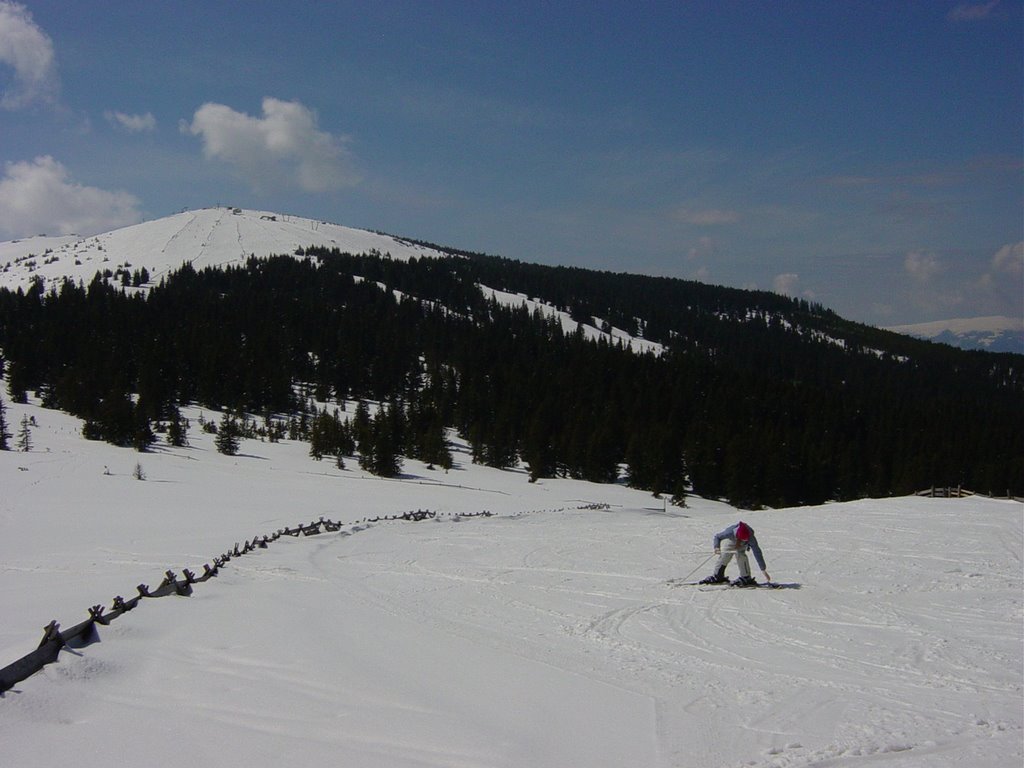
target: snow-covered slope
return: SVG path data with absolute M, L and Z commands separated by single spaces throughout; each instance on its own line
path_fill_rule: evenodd
M 353 253 L 365 253 L 375 250 L 401 259 L 444 254 L 389 236 L 299 217 L 233 208 L 212 208 L 185 212 L 87 238 L 39 236 L 0 244 L 0 287 L 27 288 L 33 278 L 44 277 L 48 287 L 66 277 L 88 284 L 97 271 L 115 270 L 126 265 L 132 271 L 145 267 L 154 281 L 188 261 L 197 269 L 243 263 L 250 256 L 264 257 L 275 254 L 290 254 L 300 247 L 323 246 Z
M 27 289 L 33 280 L 43 279 L 45 289 L 57 288 L 65 278 L 88 285 L 97 272 L 135 272 L 145 268 L 152 284 L 189 262 L 197 269 L 243 264 L 246 258 L 295 253 L 298 248 L 321 246 L 355 254 L 378 252 L 399 259 L 448 256 L 440 251 L 390 236 L 300 217 L 234 208 L 211 208 L 185 212 L 87 238 L 41 236 L 0 243 L 0 287 Z M 597 318 L 592 325 L 580 324 L 548 304 L 480 286 L 485 295 L 507 305 L 523 303 L 550 316 L 558 317 L 566 331 L 572 334 L 580 325 L 588 339 L 603 338 L 636 351 L 662 353 L 661 345 L 629 335 L 620 329 L 599 330 Z
M 650 353 L 659 355 L 665 351 L 662 344 L 641 338 L 635 337 L 620 329 L 608 325 L 608 330 L 603 330 L 604 324 L 600 318 L 592 318 L 592 324 L 581 323 L 573 319 L 570 314 L 557 309 L 549 304 L 538 299 L 531 299 L 524 294 L 508 292 L 490 288 L 486 286 L 480 286 L 486 298 L 495 300 L 501 306 L 524 307 L 531 313 L 539 312 L 544 316 L 556 319 L 566 334 L 576 333 L 579 328 L 588 340 L 595 341 L 602 339 L 613 345 L 619 345 L 639 354 Z
M 977 349 L 995 352 L 1012 352 L 1024 355 L 1024 318 L 1013 318 L 1001 316 L 963 318 L 891 327 L 887 329 L 896 332 L 967 349 Z
M 243 441 L 238 457 L 221 456 L 193 420 L 189 449 L 158 448 L 148 455 L 81 440 L 78 420 L 31 405 L 8 404 L 8 423 L 34 418 L 31 453 L 0 452 L 0 667 L 32 650 L 51 618 L 67 627 L 85 618 L 87 608 L 159 582 L 167 568 L 196 570 L 235 543 L 324 515 L 347 523 L 340 532 L 280 541 L 231 563 L 190 597 L 151 600 L 99 631 L 99 643 L 62 652 L 59 660 L 0 697 L 0 741 L 4 766 L 207 764 L 250 767 L 287 765 L 636 768 L 858 766 L 990 768 L 1022 765 L 1023 665 L 1022 505 L 1009 501 L 893 499 L 749 513 L 697 498 L 681 509 L 624 487 L 552 479 L 530 484 L 525 473 L 474 466 L 463 449 L 447 475 L 408 461 L 403 479 L 387 481 L 310 459 L 305 444 Z M 755 527 L 773 578 L 801 589 L 742 590 L 669 586 L 666 580 L 709 573 L 712 535 L 741 516 Z M 368 523 L 365 518 L 413 509 L 440 512 L 436 522 Z M 455 513 L 484 511 L 495 517 L 456 520 Z

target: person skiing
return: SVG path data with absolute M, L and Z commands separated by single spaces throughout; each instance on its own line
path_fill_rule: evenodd
M 720 556 L 714 573 L 699 583 L 706 584 L 715 584 L 727 581 L 725 574 L 726 567 L 735 554 L 741 576 L 731 584 L 740 587 L 756 586 L 757 582 L 751 575 L 746 549 L 750 548 L 767 582 L 771 582 L 762 552 L 752 528 L 742 520 L 713 536 L 713 554 Z

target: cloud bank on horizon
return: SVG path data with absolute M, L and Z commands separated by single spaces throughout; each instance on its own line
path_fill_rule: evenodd
M 23 234 L 93 234 L 136 223 L 142 220 L 138 199 L 125 192 L 112 192 L 74 182 L 66 168 L 51 156 L 41 156 L 30 162 L 6 163 L 4 176 L 0 180 L 0 229 Z
M 345 2 L 295 13 L 261 2 L 246 11 L 216 0 L 178 14 L 125 2 L 110 5 L 104 24 L 87 23 L 89 11 L 52 0 L 0 2 L 0 235 L 93 234 L 190 207 L 227 203 L 289 212 L 534 261 L 672 276 L 777 292 L 826 304 L 847 317 L 883 325 L 976 315 L 1024 316 L 1022 157 L 1022 0 L 946 3 L 873 10 L 811 3 L 752 11 L 703 2 L 672 10 L 613 8 L 601 16 L 527 3 L 513 16 L 497 7 L 442 2 L 427 8 L 387 5 L 375 10 Z

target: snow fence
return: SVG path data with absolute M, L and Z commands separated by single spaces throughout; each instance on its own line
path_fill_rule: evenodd
M 214 577 L 231 560 L 267 547 L 284 536 L 301 537 L 339 531 L 347 525 L 321 517 L 318 521 L 280 530 L 269 536 L 256 537 L 242 545 L 236 542 L 234 547 L 203 566 L 204 572 L 198 576 L 186 567 L 179 578 L 172 570 L 167 570 L 161 583 L 154 590 L 145 584 L 137 585 L 137 596 L 126 599 L 119 595 L 114 598 L 109 609 L 102 605 L 88 607 L 88 619 L 63 632 L 55 619 L 44 628 L 44 637 L 35 650 L 0 670 L 0 694 L 39 671 L 45 666 L 55 661 L 63 648 L 82 648 L 97 640 L 98 625 L 104 626 L 134 609 L 144 600 L 170 596 L 191 596 L 194 585 L 203 583 Z M 437 518 L 437 512 L 418 510 L 381 517 L 368 518 L 352 525 L 390 521 L 420 521 Z M 486 510 L 481 512 L 453 514 L 452 519 L 479 517 L 490 517 L 492 513 Z

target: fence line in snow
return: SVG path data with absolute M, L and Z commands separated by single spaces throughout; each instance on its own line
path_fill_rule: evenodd
M 269 536 L 255 537 L 241 545 L 236 542 L 233 548 L 213 559 L 213 564 L 203 564 L 204 572 L 198 576 L 187 568 L 182 570 L 182 579 L 171 570 L 166 571 L 160 585 L 154 589 L 145 584 L 137 585 L 137 596 L 126 599 L 119 595 L 114 598 L 109 609 L 102 605 L 95 605 L 89 608 L 86 620 L 66 630 L 62 630 L 55 619 L 44 628 L 44 637 L 35 650 L 0 670 L 0 694 L 39 671 L 45 666 L 55 661 L 62 649 L 84 647 L 95 641 L 98 633 L 97 625 L 104 626 L 134 609 L 144 600 L 174 595 L 191 596 L 194 585 L 205 582 L 214 577 L 231 560 L 267 547 L 284 536 L 301 537 L 339 531 L 346 525 L 321 517 L 319 520 L 280 530 Z M 386 516 L 363 519 L 360 523 L 373 523 L 389 521 L 421 521 L 437 518 L 437 512 L 419 510 Z M 452 520 L 477 517 L 489 517 L 493 514 L 486 510 L 481 512 L 452 514 Z
M 1008 489 L 1005 496 L 996 496 L 992 493 L 983 493 L 965 489 L 960 486 L 952 487 L 953 486 L 941 487 L 934 486 L 929 489 L 917 492 L 915 495 L 922 497 L 939 498 L 964 498 L 976 496 L 999 499 L 1004 499 L 1018 501 L 1024 501 L 1024 498 L 1011 495 Z

